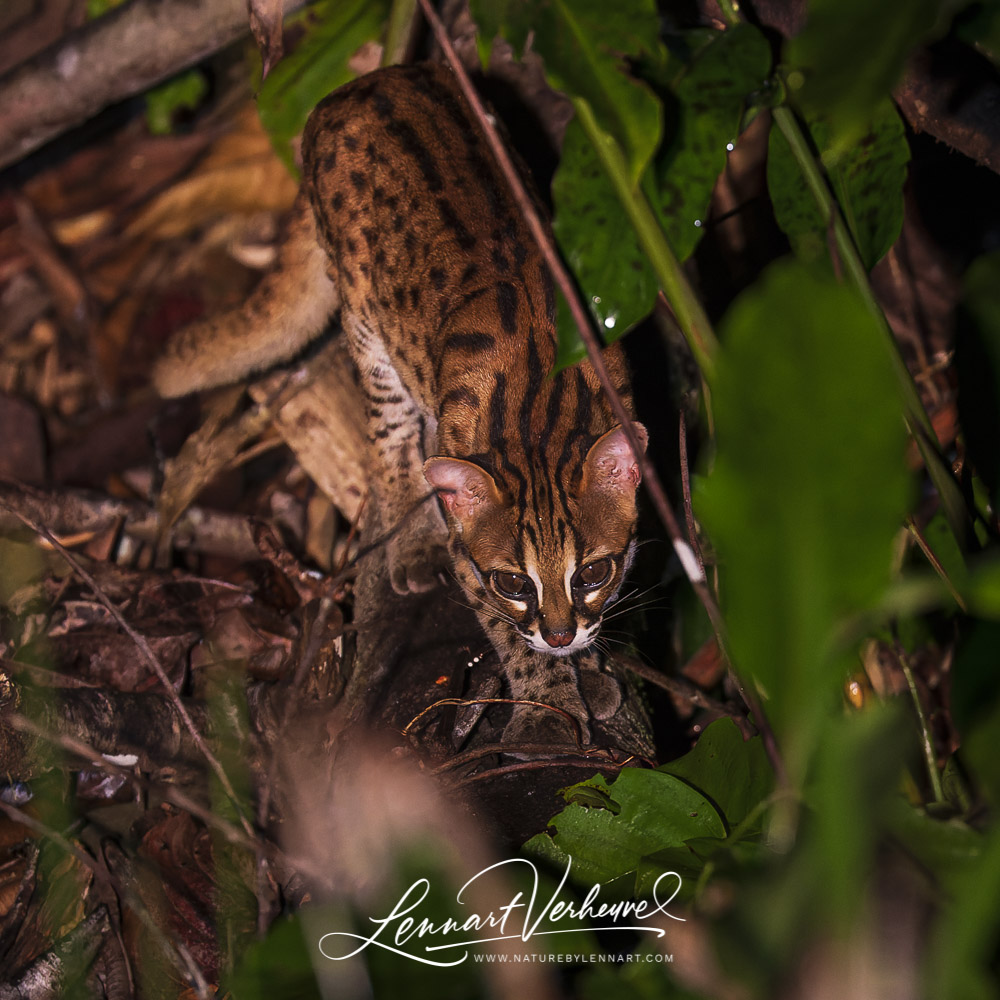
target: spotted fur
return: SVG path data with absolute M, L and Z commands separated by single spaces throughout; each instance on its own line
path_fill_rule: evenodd
M 371 436 L 380 466 L 374 487 L 387 521 L 398 522 L 433 486 L 441 504 L 425 503 L 393 536 L 388 554 L 393 585 L 400 591 L 424 589 L 434 584 L 443 549 L 498 649 L 571 657 L 587 649 L 598 631 L 602 611 L 618 592 L 632 555 L 638 465 L 588 362 L 550 375 L 556 355 L 555 298 L 549 273 L 477 124 L 447 69 L 426 65 L 379 70 L 333 92 L 312 113 L 303 137 L 303 182 L 290 241 L 275 271 L 240 313 L 240 334 L 226 318 L 184 335 L 156 372 L 158 384 L 168 392 L 232 379 L 294 353 L 338 308 L 367 396 Z M 629 408 L 632 403 L 624 360 L 616 346 L 604 354 L 612 379 Z M 193 360 L 200 350 L 214 351 L 205 329 L 219 346 L 213 364 Z M 633 425 L 644 445 L 646 431 Z

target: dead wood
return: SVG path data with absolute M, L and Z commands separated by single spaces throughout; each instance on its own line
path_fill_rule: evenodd
M 205 0 L 194 4 L 188 0 L 135 0 L 78 29 L 0 78 L 0 168 L 16 162 L 44 143 L 92 117 L 103 108 L 141 92 L 204 59 L 249 32 L 246 0 Z M 283 8 L 286 14 L 304 5 L 305 0 L 284 0 Z
M 82 490 L 64 489 L 52 490 L 28 489 L 13 483 L 0 481 L 0 533 L 15 533 L 24 531 L 24 524 L 16 515 L 15 510 L 60 536 L 119 530 L 143 543 L 154 543 L 159 534 L 159 519 L 154 506 L 137 501 L 128 501 Z M 192 506 L 179 518 L 172 535 L 174 548 L 246 561 L 260 558 L 246 516 Z

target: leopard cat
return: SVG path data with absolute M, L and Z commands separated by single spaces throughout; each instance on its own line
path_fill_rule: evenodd
M 295 356 L 339 314 L 367 398 L 369 430 L 377 465 L 372 488 L 384 523 L 399 525 L 386 544 L 391 583 L 398 592 L 427 591 L 449 563 L 502 659 L 516 696 L 542 697 L 574 685 L 574 668 L 592 666 L 603 611 L 616 599 L 634 553 L 639 464 L 588 362 L 551 374 L 557 351 L 554 288 L 548 269 L 451 71 L 433 64 L 380 69 L 334 91 L 311 113 L 303 137 L 303 183 L 275 265 L 241 309 L 188 327 L 176 336 L 155 369 L 154 382 L 162 395 L 173 396 L 233 381 Z M 631 414 L 631 393 L 623 354 L 615 345 L 603 354 L 612 380 Z M 634 434 L 644 449 L 647 432 L 634 422 Z M 587 714 L 579 698 L 572 698 L 574 715 Z M 440 502 L 418 503 L 434 490 Z

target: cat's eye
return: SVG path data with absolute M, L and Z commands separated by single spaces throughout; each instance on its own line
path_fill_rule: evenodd
M 514 600 L 526 600 L 533 592 L 533 584 L 529 578 L 520 574 L 504 571 L 494 571 L 492 575 L 494 588 L 502 595 Z
M 574 588 L 591 589 L 595 588 L 606 582 L 611 575 L 612 567 L 611 559 L 601 558 L 585 565 L 576 572 L 573 579 Z

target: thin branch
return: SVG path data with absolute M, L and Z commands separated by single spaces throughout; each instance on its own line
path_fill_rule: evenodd
M 880 327 L 896 377 L 906 424 L 919 449 L 929 476 L 937 489 L 950 527 L 960 547 L 963 551 L 972 536 L 970 514 L 950 466 L 941 454 L 935 433 L 912 377 L 901 354 L 899 345 L 872 290 L 867 271 L 845 222 L 840 208 L 808 143 L 803 130 L 790 106 L 779 106 L 772 110 L 774 123 L 782 133 L 823 218 L 828 219 L 838 254 L 849 280 Z
M 679 437 L 678 444 L 684 511 L 689 543 L 701 571 L 702 576 L 706 576 L 704 559 L 698 538 L 697 526 L 694 518 L 690 484 L 690 474 L 687 450 L 687 437 L 686 420 L 683 409 L 679 409 Z

